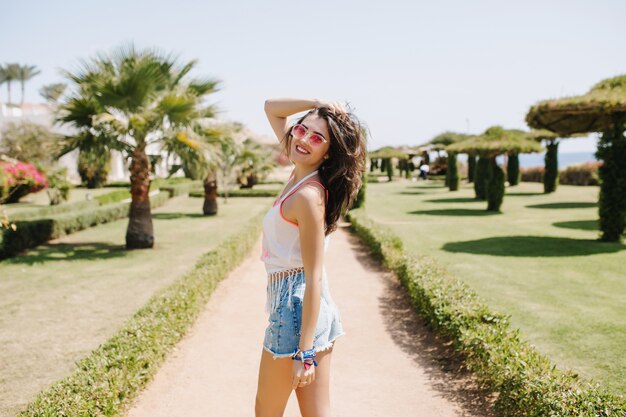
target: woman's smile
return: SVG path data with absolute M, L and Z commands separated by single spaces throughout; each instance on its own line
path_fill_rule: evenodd
M 299 145 L 297 145 L 296 144 L 295 149 L 298 153 L 306 155 L 310 154 L 310 152 L 303 148 Z

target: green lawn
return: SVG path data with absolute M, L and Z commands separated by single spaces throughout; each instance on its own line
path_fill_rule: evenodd
M 464 184 L 459 192 L 450 192 L 438 181 L 414 182 L 400 180 L 390 183 L 368 183 L 366 211 L 372 219 L 391 228 L 403 241 L 407 250 L 432 256 L 472 287 L 495 309 L 512 315 L 512 325 L 521 329 L 523 337 L 552 359 L 562 369 L 569 368 L 617 393 L 626 391 L 626 357 L 624 348 L 626 341 L 626 245 L 597 242 L 597 187 L 560 186 L 555 194 L 542 195 L 542 184 L 526 183 L 508 188 L 500 214 L 485 212 L 486 202 L 475 200 L 472 185 Z
M 148 300 L 155 291 L 171 283 L 194 266 L 196 259 L 213 248 L 250 218 L 270 206 L 272 198 L 231 198 L 226 205 L 219 199 L 219 215 L 210 217 L 202 216 L 202 200 L 181 196 L 169 200 L 165 205 L 154 211 L 155 249 L 127 251 L 123 248 L 127 219 L 102 225 L 73 234 L 31 250 L 27 254 L 0 262 L 0 416 L 13 415 L 39 391 L 73 370 L 75 361 L 83 357 L 114 334 L 129 317 Z

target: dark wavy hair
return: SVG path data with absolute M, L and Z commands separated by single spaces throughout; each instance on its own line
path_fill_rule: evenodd
M 330 136 L 329 140 L 330 144 L 328 154 L 329 158 L 324 160 L 319 169 L 319 174 L 322 183 L 328 190 L 328 199 L 326 203 L 325 219 L 326 223 L 325 236 L 336 230 L 339 217 L 351 208 L 362 185 L 362 180 L 365 170 L 366 156 L 367 150 L 365 128 L 352 112 L 334 111 L 331 107 L 321 106 L 311 110 L 294 123 L 300 123 L 307 117 L 314 114 L 326 120 Z M 290 128 L 280 142 L 285 153 L 289 157 L 292 137 Z

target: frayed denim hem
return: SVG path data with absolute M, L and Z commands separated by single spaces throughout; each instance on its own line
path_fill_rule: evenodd
M 345 332 L 342 332 L 327 343 L 325 346 L 321 347 L 317 347 L 314 349 L 316 353 L 322 351 L 326 350 L 334 346 L 334 343 L 336 339 L 346 334 Z M 265 350 L 273 355 L 273 359 L 275 360 L 281 358 L 285 358 L 289 357 L 290 359 L 293 354 L 294 353 L 290 353 L 278 354 L 274 352 L 270 349 L 264 345 L 263 346 L 264 350 Z

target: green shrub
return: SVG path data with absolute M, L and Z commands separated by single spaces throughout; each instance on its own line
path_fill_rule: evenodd
M 130 189 L 121 189 L 115 190 L 110 192 L 92 197 L 101 205 L 105 205 L 119 202 L 126 199 L 131 198 Z
M 446 184 L 450 191 L 456 191 L 459 189 L 460 179 L 457 159 L 457 155 L 451 151 L 448 155 L 447 164 L 448 164 L 446 172 Z
M 374 256 L 395 272 L 406 290 L 416 310 L 422 315 L 433 330 L 453 343 L 455 349 L 463 355 L 467 367 L 475 373 L 483 387 L 499 393 L 493 409 L 500 415 L 509 417 L 537 417 L 588 416 L 607 417 L 626 416 L 626 406 L 623 401 L 607 393 L 598 386 L 582 380 L 571 371 L 561 372 L 549 360 L 520 338 L 519 330 L 511 328 L 510 317 L 493 311 L 484 303 L 470 287 L 453 276 L 433 259 L 425 256 L 416 257 L 405 253 L 401 240 L 391 231 L 378 225 L 368 218 L 363 209 L 349 211 L 347 216 L 352 228 L 370 248 Z
M 467 163 L 468 165 L 468 182 L 470 183 L 474 182 L 475 173 L 476 165 L 476 156 L 470 155 L 469 154 Z
M 153 377 L 172 349 L 187 332 L 205 306 L 220 281 L 245 258 L 253 247 L 261 232 L 263 212 L 250 220 L 239 230 L 199 259 L 193 269 L 171 285 L 159 291 L 127 321 L 120 331 L 85 358 L 78 362 L 76 371 L 39 394 L 19 415 L 20 417 L 35 416 L 108 416 L 121 415 L 136 396 Z
M 495 158 L 492 158 L 489 163 L 488 171 L 486 181 L 486 196 L 488 203 L 487 211 L 499 211 L 502 204 L 505 191 L 505 175 L 501 167 L 496 162 Z
M 160 190 L 168 193 L 172 197 L 189 194 L 192 189 L 197 188 L 202 186 L 202 180 L 196 180 L 192 181 L 188 180 L 167 184 L 159 184 L 158 186 Z
M 545 170 L 543 178 L 544 188 L 544 193 L 550 193 L 556 191 L 557 186 L 559 181 L 558 162 L 558 142 L 550 141 L 546 146 L 546 153 L 544 158 L 545 162 Z
M 475 195 L 477 199 L 484 200 L 486 199 L 486 181 L 488 173 L 489 165 L 489 160 L 483 157 L 479 157 L 476 163 L 476 167 L 475 171 L 474 184 Z
M 520 169 L 521 175 L 521 181 L 526 182 L 537 182 L 539 183 L 543 181 L 544 173 L 544 166 L 538 166 L 536 167 L 528 167 Z
M 578 185 L 585 186 L 590 185 L 595 186 L 599 185 L 599 170 L 602 165 L 602 162 L 589 162 L 585 163 L 570 165 L 562 170 L 559 175 L 559 181 L 561 184 L 572 185 Z
M 234 189 L 228 193 L 228 197 L 275 197 L 283 190 L 279 189 Z M 188 195 L 191 197 L 200 198 L 204 198 L 205 194 L 203 190 L 191 190 Z M 224 193 L 222 190 L 218 190 L 218 197 L 224 197 Z
M 100 204 L 97 200 L 85 200 L 72 203 L 67 203 L 56 205 L 43 207 L 26 211 L 18 212 L 11 215 L 11 220 L 18 221 L 40 219 L 52 215 L 80 211 L 80 210 L 93 209 L 97 208 Z
M 619 116 L 615 116 L 612 126 L 608 131 L 604 131 L 598 143 L 596 154 L 597 159 L 604 161 L 599 167 L 600 187 L 599 206 L 600 228 L 602 232 L 601 241 L 619 242 L 625 229 L 626 203 L 626 138 L 624 134 L 624 126 L 626 122 L 626 114 Z
M 519 184 L 520 176 L 519 155 L 516 153 L 508 156 L 507 167 L 507 179 L 510 186 L 515 186 Z
M 56 238 L 103 223 L 114 221 L 128 216 L 130 203 L 116 203 L 94 208 L 87 208 L 81 211 L 58 214 L 43 218 L 27 221 L 16 221 L 16 230 L 6 229 L 3 233 L 2 246 L 0 250 L 0 259 L 13 256 L 26 249 L 34 247 Z M 157 207 L 163 204 L 169 197 L 167 193 L 160 193 L 151 198 L 151 207 Z

